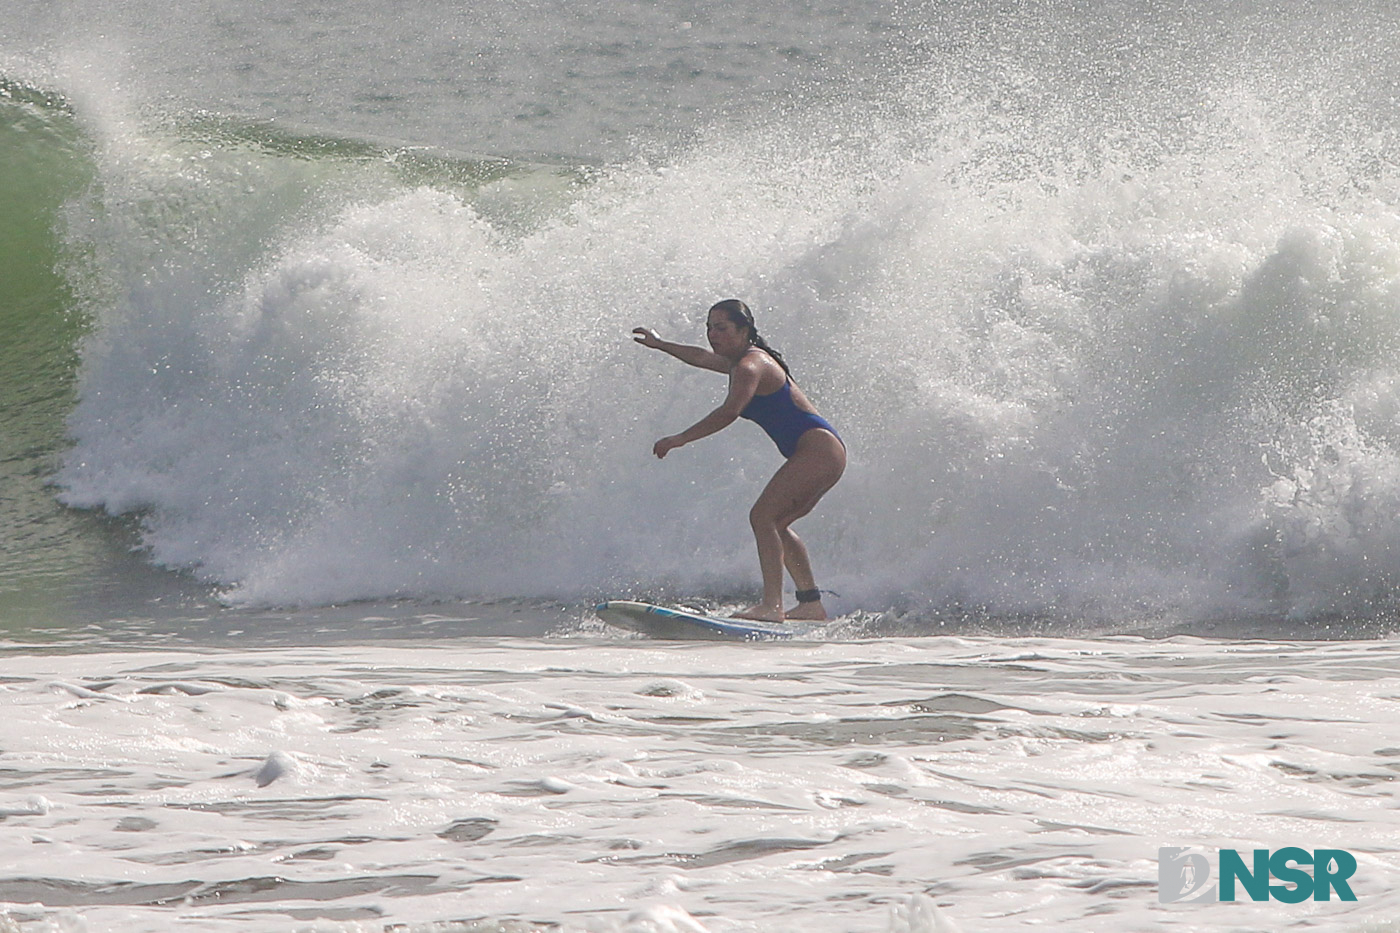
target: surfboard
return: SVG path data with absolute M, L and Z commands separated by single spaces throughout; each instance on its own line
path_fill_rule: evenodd
M 613 600 L 598 604 L 594 611 L 604 622 L 617 627 L 644 634 L 654 638 L 680 640 L 708 639 L 727 640 L 766 640 L 791 638 L 797 631 L 790 625 L 713 616 L 682 608 L 674 608 L 627 600 Z

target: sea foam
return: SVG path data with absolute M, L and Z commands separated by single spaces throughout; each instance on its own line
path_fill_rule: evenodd
M 1155 110 L 1116 130 L 1088 104 L 1062 100 L 1031 118 L 1048 93 L 1009 64 L 1004 74 L 914 74 L 882 113 L 814 106 L 736 137 L 575 175 L 530 166 L 468 184 L 414 183 L 381 158 L 299 158 L 170 130 L 98 127 L 100 186 L 73 210 L 72 234 L 98 322 L 86 345 L 73 448 L 59 477 L 68 504 L 141 514 L 152 559 L 220 585 L 231 603 L 289 605 L 399 596 L 582 597 L 628 591 L 735 594 L 756 576 L 744 512 L 779 461 L 763 437 L 743 424 L 656 463 L 650 442 L 694 422 L 720 401 L 725 383 L 632 344 L 629 329 L 650 324 L 672 339 L 701 343 L 703 311 L 719 297 L 743 296 L 851 450 L 849 474 L 805 523 L 823 581 L 853 605 L 1106 617 L 1281 612 L 1304 618 L 1375 611 L 1400 584 L 1397 378 L 1400 218 L 1392 208 L 1395 172 L 1369 155 L 1379 136 L 1336 141 L 1322 160 L 1306 100 L 1265 108 L 1260 87 L 1226 80 L 1198 116 L 1164 127 Z

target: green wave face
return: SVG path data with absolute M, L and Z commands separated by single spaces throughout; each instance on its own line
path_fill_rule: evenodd
M 0 193 L 0 253 L 5 259 L 0 282 L 0 320 L 5 338 L 0 344 L 0 422 L 4 427 L 0 440 L 5 465 L 21 462 L 32 469 L 51 456 L 62 436 L 62 418 L 72 404 L 76 368 L 75 341 L 83 326 L 81 315 L 73 313 L 73 295 L 59 269 L 61 248 L 58 228 L 63 204 L 91 183 L 91 165 L 71 115 L 56 106 L 8 101 L 0 99 Z
M 68 234 L 73 206 L 85 197 L 98 178 L 92 144 L 66 102 L 57 95 L 0 78 L 0 266 L 0 511 L 0 631 L 35 640 L 51 629 L 58 638 L 73 626 L 118 615 L 145 614 L 178 592 L 187 597 L 174 602 L 208 601 L 185 582 L 151 566 L 141 555 L 134 523 L 62 506 L 50 483 L 68 446 L 67 420 L 77 402 L 83 338 L 92 331 L 97 312 L 84 281 L 92 276 L 91 263 Z
M 66 579 L 81 574 L 91 561 L 91 517 L 61 508 L 44 482 L 55 469 L 64 441 L 64 420 L 74 403 L 78 363 L 77 346 L 87 322 L 61 269 L 63 249 L 60 232 L 64 205 L 92 183 L 93 169 L 82 134 L 68 109 L 51 95 L 0 82 L 0 242 L 0 334 L 0 489 L 4 489 L 0 524 L 0 621 L 11 621 L 50 604 Z

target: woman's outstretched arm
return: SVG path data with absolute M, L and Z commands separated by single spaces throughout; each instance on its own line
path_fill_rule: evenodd
M 633 332 L 633 339 L 644 346 L 661 350 L 690 365 L 700 368 L 728 374 L 732 365 L 730 360 L 703 347 L 675 343 L 661 339 L 652 329 L 637 326 Z
M 664 458 L 669 451 L 720 431 L 739 418 L 741 413 L 755 394 L 759 382 L 760 372 L 755 362 L 751 359 L 734 365 L 731 371 L 730 388 L 725 400 L 720 406 L 681 433 L 662 438 L 654 444 L 653 453 L 659 458 Z

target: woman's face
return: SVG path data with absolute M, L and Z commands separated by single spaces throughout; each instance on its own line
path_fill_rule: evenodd
M 748 328 L 736 325 L 727 313 L 719 309 L 714 309 L 709 312 L 707 323 L 707 337 L 713 351 L 719 355 L 734 358 L 743 354 L 749 347 Z

